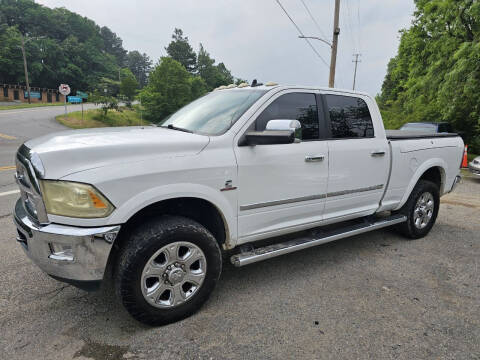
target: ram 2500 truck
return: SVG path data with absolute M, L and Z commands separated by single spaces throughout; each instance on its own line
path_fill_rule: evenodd
M 52 277 L 86 289 L 105 280 L 112 280 L 123 305 L 137 320 L 154 325 L 166 324 L 193 314 L 208 298 L 220 276 L 223 258 L 229 259 L 237 267 L 342 238 L 393 225 L 410 240 L 425 237 L 435 223 L 441 195 L 451 192 L 460 179 L 459 169 L 465 144 L 454 134 L 430 134 L 418 132 L 386 132 L 374 98 L 362 93 L 300 86 L 242 86 L 214 91 L 185 106 L 157 126 L 92 129 L 60 132 L 28 141 L 18 149 L 16 178 L 22 195 L 16 204 L 14 218 L 18 232 L 17 240 L 34 263 Z

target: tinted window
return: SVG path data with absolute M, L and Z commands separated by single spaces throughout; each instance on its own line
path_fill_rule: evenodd
M 8 97 L 8 88 L 6 87 L 4 87 L 3 90 L 4 97 Z
M 325 95 L 330 118 L 332 137 L 335 138 L 353 138 L 374 137 L 374 132 L 373 125 L 370 113 L 367 104 L 360 98 L 332 95 Z
M 453 132 L 453 130 L 450 124 L 439 124 L 438 131 L 440 133 L 449 133 Z
M 310 93 L 289 93 L 281 96 L 271 103 L 260 115 L 256 121 L 255 128 L 257 131 L 261 131 L 265 130 L 267 122 L 270 120 L 280 119 L 297 120 L 301 123 L 301 140 L 315 140 L 319 139 L 319 124 L 318 113 L 315 95 Z

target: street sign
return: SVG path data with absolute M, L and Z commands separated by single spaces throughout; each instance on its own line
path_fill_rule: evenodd
M 73 103 L 82 103 L 82 98 L 77 96 L 68 96 L 68 102 Z
M 31 98 L 35 98 L 40 99 L 41 97 L 41 96 L 40 92 L 30 92 L 30 96 Z M 24 96 L 24 98 L 28 98 L 28 93 L 29 92 L 25 91 Z
M 76 94 L 76 96 L 82 98 L 82 99 L 86 99 L 88 98 L 88 94 L 84 92 L 80 91 L 77 91 Z
M 61 84 L 59 87 L 59 91 L 62 95 L 66 95 L 65 96 L 70 94 L 71 90 L 69 86 L 70 85 L 65 84 Z

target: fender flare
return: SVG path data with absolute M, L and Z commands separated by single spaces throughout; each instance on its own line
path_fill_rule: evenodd
M 423 175 L 431 168 L 439 168 L 441 177 L 440 194 L 441 196 L 444 192 L 444 189 L 446 181 L 446 175 L 448 168 L 448 166 L 444 159 L 438 158 L 433 158 L 426 161 L 419 166 L 416 170 L 410 181 L 402 198 L 400 202 L 394 210 L 399 210 L 407 201 L 409 197 L 415 186 Z
M 236 241 L 237 231 L 237 226 L 235 212 L 230 203 L 219 193 L 218 189 L 213 189 L 204 185 L 188 183 L 178 183 L 151 188 L 136 195 L 123 204 L 112 214 L 111 223 L 125 223 L 137 213 L 150 205 L 166 200 L 178 198 L 195 198 L 204 200 L 216 207 L 224 223 L 226 234 L 226 244 L 230 246 L 234 245 Z

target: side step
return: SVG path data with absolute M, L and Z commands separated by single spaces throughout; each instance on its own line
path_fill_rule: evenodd
M 407 217 L 403 215 L 395 215 L 380 219 L 374 221 L 366 221 L 360 224 L 353 225 L 332 231 L 324 234 L 320 237 L 316 238 L 300 238 L 259 248 L 246 252 L 242 252 L 231 257 L 231 261 L 234 266 L 239 267 L 278 256 L 301 250 L 329 242 L 375 230 L 401 223 L 406 221 Z

